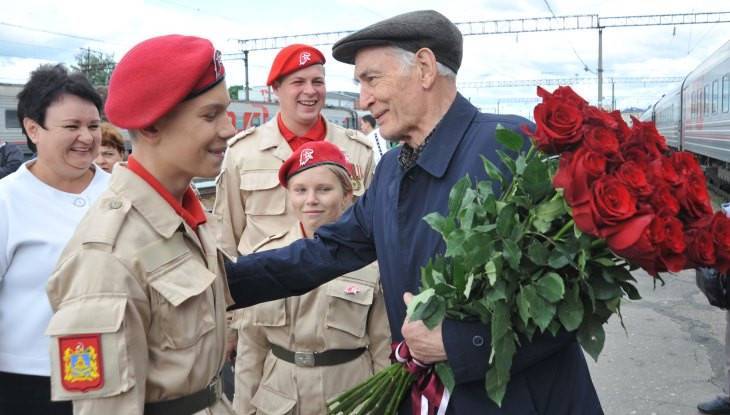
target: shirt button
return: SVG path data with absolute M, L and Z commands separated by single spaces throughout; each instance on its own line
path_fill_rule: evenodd
M 477 347 L 480 347 L 484 345 L 484 339 L 482 336 L 476 335 L 472 338 L 472 344 Z
M 121 208 L 122 204 L 123 203 L 119 200 L 112 200 L 109 205 L 110 208 L 113 209 L 117 209 Z
M 76 197 L 78 198 L 75 198 L 73 204 L 77 207 L 84 207 L 86 204 L 86 200 L 80 197 Z

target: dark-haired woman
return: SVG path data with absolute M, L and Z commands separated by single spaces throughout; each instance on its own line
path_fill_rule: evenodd
M 18 96 L 18 117 L 29 146 L 37 154 L 36 158 L 25 163 L 14 173 L 0 181 L 0 414 L 72 414 L 70 402 L 50 403 L 50 382 L 49 341 L 44 332 L 52 314 L 45 292 L 46 284 L 64 247 L 88 208 L 106 188 L 109 175 L 94 166 L 101 138 L 100 125 L 101 97 L 81 73 L 69 73 L 62 65 L 44 65 L 35 70 Z

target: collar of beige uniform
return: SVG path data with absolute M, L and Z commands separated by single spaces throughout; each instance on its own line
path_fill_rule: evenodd
M 165 238 L 170 238 L 176 230 L 183 226 L 183 220 L 167 202 L 146 182 L 136 174 L 128 169 L 126 162 L 120 162 L 114 167 L 110 183 L 109 188 L 123 198 L 129 200 L 137 211 L 142 215 L 159 234 Z
M 259 127 L 263 136 L 259 145 L 259 149 L 263 151 L 268 149 L 275 148 L 274 152 L 274 156 L 284 161 L 286 161 L 292 153 L 292 151 L 286 140 L 280 132 L 277 123 L 276 117 L 274 117 Z M 326 128 L 325 140 L 334 144 L 343 149 L 344 141 L 345 134 L 340 135 L 335 133 L 336 129 L 333 124 L 328 121 L 326 117 L 322 116 L 325 122 Z

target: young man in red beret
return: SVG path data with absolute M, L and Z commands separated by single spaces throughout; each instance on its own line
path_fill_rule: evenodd
M 323 140 L 333 143 L 343 151 L 354 166 L 353 187 L 355 196 L 361 195 L 370 182 L 374 167 L 371 147 L 366 137 L 358 131 L 344 128 L 326 120 L 321 113 L 326 99 L 324 56 L 319 50 L 311 46 L 300 44 L 294 44 L 282 49 L 275 58 L 266 83 L 272 87 L 279 100 L 280 110 L 276 117 L 259 127 L 246 130 L 235 136 L 230 142 L 223 169 L 218 181 L 214 212 L 221 220 L 219 243 L 226 254 L 234 258 L 241 254 L 250 253 L 254 247 L 269 236 L 281 233 L 291 228 L 297 221 L 287 205 L 286 189 L 280 186 L 277 175 L 282 163 L 304 143 Z M 234 408 L 238 404 L 234 397 Z
M 108 189 L 90 209 L 67 246 L 47 287 L 48 297 L 55 312 L 46 333 L 52 337 L 52 396 L 54 400 L 73 400 L 75 414 L 154 414 L 159 415 L 234 414 L 228 403 L 221 399 L 218 375 L 223 364 L 226 332 L 225 311 L 230 302 L 221 256 L 205 212 L 190 186 L 193 176 L 212 177 L 220 172 L 227 141 L 236 132 L 225 113 L 230 101 L 224 80 L 225 70 L 211 41 L 195 37 L 171 35 L 149 39 L 132 48 L 121 60 L 112 74 L 105 110 L 111 122 L 130 131 L 134 150 L 128 161 L 115 166 Z

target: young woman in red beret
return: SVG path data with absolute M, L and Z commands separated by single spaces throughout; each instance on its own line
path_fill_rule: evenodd
M 376 262 L 340 277 L 305 295 L 265 303 L 243 310 L 239 333 L 236 387 L 234 406 L 238 414 L 326 414 L 326 402 L 389 364 L 390 336 Z M 254 248 L 254 253 L 286 246 L 297 239 L 311 238 L 320 226 L 337 220 L 352 203 L 353 192 L 348 163 L 340 150 L 334 145 L 325 141 L 303 144 L 280 168 L 278 176 L 281 184 L 286 190 L 290 208 L 298 221 L 289 229 L 269 237 Z

